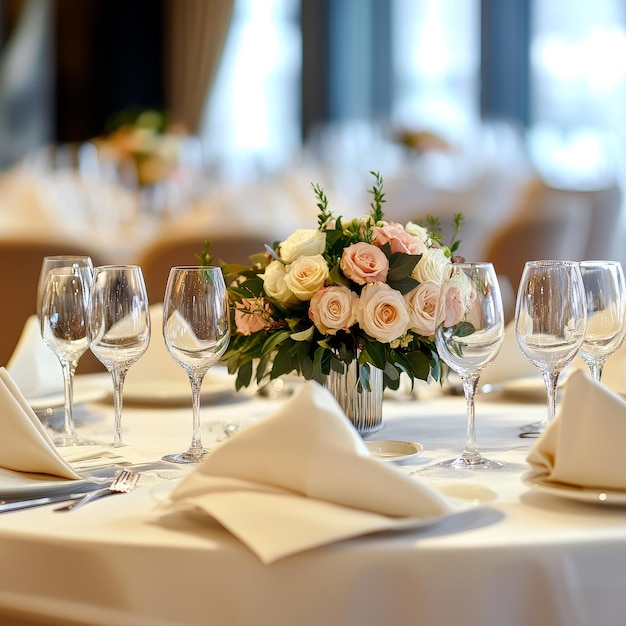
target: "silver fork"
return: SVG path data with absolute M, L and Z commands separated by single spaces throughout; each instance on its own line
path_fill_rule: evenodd
M 83 497 L 68 504 L 54 509 L 55 512 L 65 512 L 74 510 L 86 504 L 102 497 L 119 493 L 127 493 L 133 490 L 140 477 L 139 473 L 128 470 L 122 470 L 108 487 L 90 492 Z

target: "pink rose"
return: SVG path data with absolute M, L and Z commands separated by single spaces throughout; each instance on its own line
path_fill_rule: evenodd
M 375 339 L 383 343 L 388 343 L 403 336 L 408 329 L 411 320 L 408 306 L 400 292 L 383 283 L 375 283 L 366 285 L 361 294 L 357 314 L 357 320 L 362 330 Z
M 417 255 L 425 253 L 427 248 L 423 241 L 422 241 L 415 236 L 407 232 L 402 224 L 393 222 L 389 222 L 380 227 L 373 227 L 374 241 L 379 247 L 389 242 L 393 254 L 397 252 L 406 254 Z
M 267 314 L 269 310 L 269 304 L 260 299 L 243 299 L 241 303 L 237 302 L 236 306 L 234 318 L 237 331 L 243 335 L 247 336 L 255 332 L 265 329 L 269 324 L 269 318 Z
M 433 281 L 428 281 L 422 283 L 404 296 L 409 308 L 411 319 L 410 328 L 421 335 L 426 336 L 430 336 L 434 335 L 437 323 L 437 315 L 439 304 L 441 288 L 439 284 Z
M 318 291 L 312 298 L 310 302 L 309 316 L 321 333 L 328 334 L 335 334 L 339 330 L 348 330 L 356 321 L 356 310 L 359 300 L 358 296 L 348 288 L 344 286 L 332 286 Z
M 442 305 L 444 308 L 442 316 L 443 320 L 443 326 L 450 327 L 454 326 L 462 320 L 466 311 L 463 294 L 460 288 L 456 286 L 447 287 L 443 296 L 443 300 Z
M 359 242 L 344 249 L 340 264 L 340 267 L 346 277 L 351 280 L 360 285 L 377 282 L 385 282 L 389 268 L 389 263 L 387 258 L 383 252 L 377 246 L 363 242 Z

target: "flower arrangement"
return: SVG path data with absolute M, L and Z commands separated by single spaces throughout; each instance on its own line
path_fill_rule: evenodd
M 324 383 L 331 369 L 343 374 L 346 365 L 357 359 L 360 365 L 360 385 L 369 390 L 370 367 L 383 370 L 383 385 L 397 390 L 402 371 L 412 380 L 441 379 L 441 368 L 433 337 L 438 307 L 443 305 L 450 309 L 449 318 L 458 318 L 457 301 L 452 295 L 440 304 L 440 287 L 445 269 L 458 245 L 455 240 L 462 223 L 462 215 L 455 216 L 455 233 L 449 246 L 443 245 L 436 220 L 429 220 L 432 229 L 410 222 L 406 225 L 385 221 L 382 206 L 385 201 L 380 174 L 372 172 L 375 182 L 370 192 L 373 196 L 370 214 L 347 222 L 329 212 L 326 195 L 319 185 L 312 185 L 318 200 L 318 229 L 298 229 L 284 241 L 250 257 L 251 266 L 223 265 L 231 305 L 232 321 L 231 343 L 224 357 L 230 373 L 236 374 L 236 389 L 291 373 Z M 200 260 L 204 265 L 211 262 L 208 241 Z

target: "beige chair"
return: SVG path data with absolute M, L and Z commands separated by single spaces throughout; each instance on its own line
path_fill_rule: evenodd
M 0 313 L 0 365 L 6 365 L 16 346 L 27 319 L 36 312 L 36 293 L 43 257 L 55 255 L 91 255 L 94 266 L 100 263 L 89 251 L 77 245 L 58 242 L 49 242 L 42 239 L 0 239 L 0 286 L 3 295 Z M 78 373 L 104 372 L 104 367 L 88 350 L 79 360 Z
M 197 265 L 206 239 L 211 242 L 210 252 L 216 265 L 221 262 L 232 263 L 249 264 L 249 256 L 256 253 L 263 251 L 266 240 L 259 236 L 245 235 L 222 235 L 208 238 L 204 236 L 179 236 L 157 240 L 152 245 L 145 249 L 138 262 L 142 269 L 150 302 L 155 303 L 163 301 L 166 284 L 171 267 L 182 265 Z
M 516 293 L 525 262 L 529 260 L 554 259 L 582 260 L 585 253 L 591 220 L 591 214 L 586 208 L 582 199 L 572 196 L 557 199 L 549 195 L 541 198 L 536 198 L 527 211 L 519 212 L 490 238 L 485 248 L 485 260 L 493 263 L 498 275 L 506 278 Z

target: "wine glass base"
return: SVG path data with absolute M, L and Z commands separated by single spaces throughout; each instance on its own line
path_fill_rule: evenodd
M 172 463 L 187 464 L 201 462 L 209 450 L 202 448 L 200 449 L 191 449 L 185 452 L 166 455 L 162 457 L 162 460 Z
M 504 467 L 504 463 L 497 461 L 488 459 L 479 455 L 470 457 L 462 456 L 438 463 L 437 466 L 442 467 L 446 467 L 454 469 L 467 469 L 490 470 L 499 469 Z
M 547 424 L 545 421 L 543 421 L 532 423 L 524 425 L 520 429 L 520 438 L 535 438 L 540 436 L 544 431 L 547 425 Z

